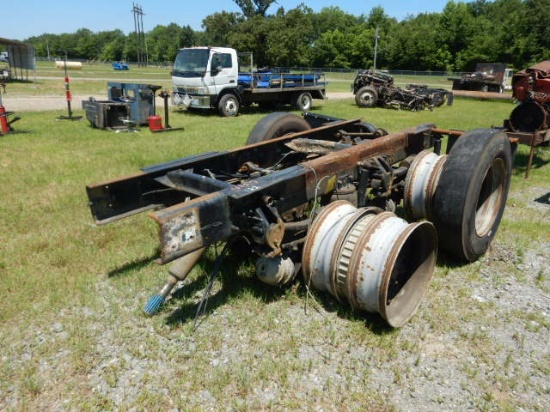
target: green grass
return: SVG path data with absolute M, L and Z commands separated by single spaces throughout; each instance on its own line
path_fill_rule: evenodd
M 129 134 L 93 129 L 86 122 L 56 121 L 57 112 L 20 112 L 21 120 L 13 126 L 21 132 L 0 137 L 0 221 L 2 246 L 0 250 L 0 410 L 143 410 L 179 408 L 199 411 L 213 398 L 235 410 L 307 410 L 303 405 L 331 410 L 342 410 L 334 405 L 345 405 L 350 410 L 395 410 L 395 404 L 377 389 L 376 380 L 391 374 L 391 388 L 407 391 L 423 362 L 422 348 L 434 335 L 455 333 L 466 321 L 491 327 L 490 315 L 469 307 L 470 283 L 480 282 L 480 262 L 458 268 L 441 261 L 428 297 L 430 308 L 422 311 L 401 331 L 385 331 L 375 316 L 355 314 L 325 295 L 317 295 L 318 303 L 308 300 L 302 286 L 282 290 L 263 287 L 253 278 L 250 266 L 226 267 L 211 302 L 211 312 L 197 332 L 192 331 L 193 317 L 211 262 L 202 263 L 192 272 L 187 286 L 156 318 L 142 316 L 141 307 L 164 281 L 166 269 L 155 264 L 157 241 L 155 223 L 141 215 L 106 226 L 94 227 L 87 205 L 84 185 L 136 172 L 141 167 L 208 150 L 225 150 L 242 145 L 256 122 L 267 113 L 251 110 L 233 119 L 210 114 L 171 113 L 170 124 L 185 131 L 155 134 L 145 128 L 139 133 Z M 360 118 L 392 132 L 421 123 L 433 123 L 442 128 L 469 129 L 502 124 L 514 106 L 509 102 L 456 99 L 453 106 L 418 113 L 380 109 L 360 109 L 350 100 L 315 102 L 315 112 L 348 119 Z M 497 240 L 501 245 L 529 250 L 533 240 L 550 246 L 550 222 L 544 212 L 529 207 L 530 192 L 550 187 L 549 148 L 539 148 L 530 180 L 523 179 L 528 151 L 522 146 L 516 158 L 510 200 Z M 471 377 L 486 394 L 486 400 L 476 399 L 478 408 L 531 409 L 529 401 L 507 398 L 496 403 L 494 392 L 477 369 L 471 369 Z M 458 350 L 478 354 L 488 368 L 500 369 L 498 359 L 493 359 L 486 335 L 465 330 Z M 300 393 L 300 381 L 314 379 L 316 371 L 329 366 L 332 377 L 319 383 L 316 391 Z M 9 93 L 32 94 L 47 83 L 9 84 Z M 120 387 L 133 387 L 136 391 L 117 401 L 109 393 Z M 258 390 L 277 394 L 264 404 L 254 395 Z M 122 76 L 102 67 L 96 71 L 97 78 Z M 448 289 L 450 277 L 469 280 L 456 289 Z M 504 389 L 513 386 L 513 379 L 499 374 L 497 378 Z M 239 359 L 226 359 L 224 353 L 237 344 Z M 81 82 L 100 91 L 102 80 Z M 308 316 L 293 321 L 308 301 Z M 167 74 L 150 68 L 146 79 Z M 96 390 L 97 382 L 103 382 L 110 390 Z M 146 390 L 150 386 L 166 389 L 166 393 Z M 535 274 L 542 289 L 545 282 L 542 274 Z M 91 76 L 91 69 L 83 70 L 82 78 Z M 75 71 L 75 89 L 80 85 Z M 548 378 L 548 368 L 541 368 Z

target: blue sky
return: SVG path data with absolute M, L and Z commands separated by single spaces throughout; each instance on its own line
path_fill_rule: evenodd
M 184 26 L 188 25 L 197 30 L 201 30 L 201 22 L 207 16 L 219 11 L 237 12 L 241 11 L 232 0 L 178 0 L 106 0 L 2 0 L 3 5 L 0 20 L 0 37 L 9 39 L 22 40 L 45 33 L 71 33 L 80 28 L 87 28 L 95 32 L 118 29 L 127 34 L 134 31 L 134 19 L 131 11 L 134 3 L 141 6 L 143 13 L 143 25 L 146 32 L 158 25 L 166 25 L 173 23 Z M 325 7 L 337 6 L 344 11 L 353 15 L 368 14 L 373 7 L 381 5 L 387 14 L 400 20 L 407 16 L 425 12 L 441 12 L 448 0 L 375 0 L 371 1 L 351 0 L 323 0 L 313 1 L 277 0 L 277 4 L 271 6 L 268 12 L 273 13 L 281 6 L 288 10 L 296 7 L 301 3 L 305 3 L 316 12 Z

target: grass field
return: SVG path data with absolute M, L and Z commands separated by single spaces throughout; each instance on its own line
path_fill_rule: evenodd
M 233 119 L 210 114 L 171 113 L 170 124 L 185 131 L 155 134 L 145 128 L 139 133 L 118 133 L 90 128 L 87 122 L 55 121 L 61 113 L 50 111 L 16 113 L 23 118 L 15 126 L 19 133 L 0 136 L 0 240 L 0 411 L 112 410 L 234 411 L 287 410 L 318 411 L 550 410 L 550 355 L 547 342 L 550 335 L 550 274 L 549 270 L 550 230 L 550 150 L 538 148 L 530 179 L 523 179 L 529 150 L 522 146 L 517 154 L 508 206 L 492 251 L 479 261 L 460 267 L 441 259 L 425 303 L 407 326 L 396 331 L 384 328 L 376 317 L 354 313 L 326 295 L 308 296 L 300 282 L 286 289 L 269 288 L 256 281 L 250 264 L 227 263 L 210 299 L 208 315 L 194 332 L 193 317 L 216 252 L 214 247 L 159 315 L 151 318 L 142 315 L 143 305 L 165 280 L 165 268 L 154 263 L 158 251 L 155 222 L 140 215 L 101 228 L 92 225 L 84 185 L 135 172 L 141 167 L 208 150 L 224 150 L 243 145 L 254 124 L 267 113 L 250 110 Z M 501 125 L 514 106 L 509 102 L 456 99 L 454 105 L 423 112 L 357 108 L 352 99 L 316 102 L 313 111 L 345 119 L 360 118 L 391 131 L 423 123 L 434 123 L 441 128 L 468 129 Z M 92 94 L 103 90 L 105 79 L 166 79 L 166 69 L 117 73 L 103 67 L 70 73 L 76 87 Z M 59 81 L 49 79 L 27 84 L 9 84 L 9 93 L 23 95 L 50 94 Z M 45 77 L 61 76 L 59 71 L 42 69 L 39 74 Z

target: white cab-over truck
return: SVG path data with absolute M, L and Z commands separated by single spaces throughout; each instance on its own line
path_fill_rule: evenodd
M 178 106 L 182 105 L 190 109 L 206 109 L 217 108 L 222 116 L 236 116 L 242 106 L 249 106 L 255 103 L 263 108 L 270 109 L 279 104 L 291 104 L 296 110 L 309 111 L 312 106 L 312 99 L 325 99 L 326 91 L 326 82 L 323 73 L 285 73 L 263 70 L 254 72 L 250 53 L 246 53 L 250 59 L 250 66 L 240 68 L 239 61 L 240 54 L 234 48 L 216 47 L 195 47 L 179 49 L 172 73 L 173 90 L 171 103 Z

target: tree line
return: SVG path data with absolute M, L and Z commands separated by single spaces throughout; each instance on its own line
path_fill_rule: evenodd
M 376 48 L 376 67 L 406 70 L 473 71 L 476 62 L 503 62 L 520 69 L 550 58 L 550 2 L 546 0 L 476 0 L 468 3 L 449 1 L 441 13 L 423 13 L 408 16 L 400 21 L 387 15 L 381 6 L 374 7 L 368 14 L 352 15 L 335 6 L 316 12 L 304 4 L 289 10 L 280 7 L 272 13 L 268 11 L 274 0 L 234 0 L 243 12 L 218 12 L 203 18 L 201 31 L 172 23 L 166 26 L 158 25 L 146 34 L 147 53 L 149 63 L 173 61 L 178 49 L 182 47 L 209 45 L 233 47 L 240 51 L 252 51 L 257 66 L 340 68 L 373 68 Z M 74 33 L 45 34 L 24 40 L 34 46 L 38 57 L 60 57 L 59 50 L 67 50 L 71 59 L 107 61 L 137 61 L 138 43 L 135 32 L 126 35 L 120 30 L 96 32 L 83 28 Z

